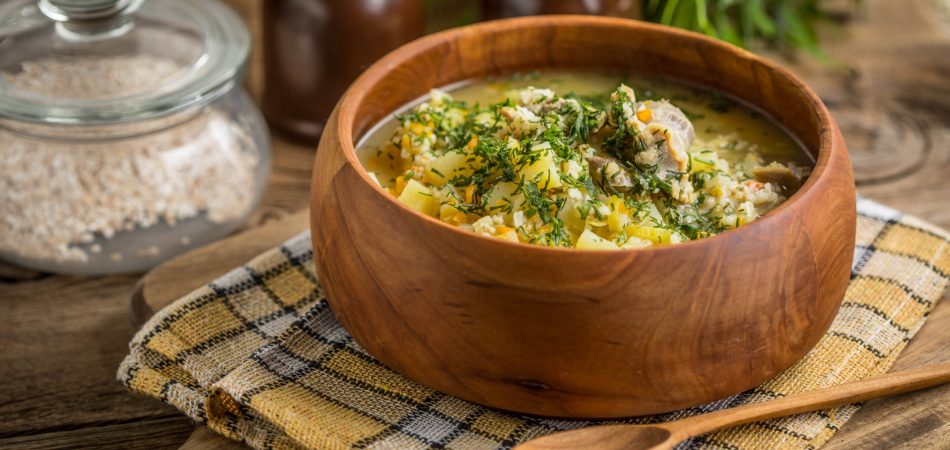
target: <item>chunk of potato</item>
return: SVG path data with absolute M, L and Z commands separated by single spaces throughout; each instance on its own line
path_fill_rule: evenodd
M 622 246 L 622 248 L 628 249 L 633 248 L 644 248 L 649 247 L 653 245 L 652 241 L 635 236 L 631 236 L 626 240 Z
M 510 202 L 512 211 L 520 209 L 523 203 L 523 197 L 520 192 L 516 192 L 518 184 L 512 182 L 497 182 L 487 194 L 486 205 L 486 209 L 493 214 L 496 213 L 507 212 Z
M 412 208 L 425 214 L 431 216 L 435 216 L 439 212 L 440 202 L 434 196 L 432 191 L 414 179 L 410 179 L 397 199 Z
M 629 216 L 624 213 L 620 211 L 613 211 L 607 218 L 607 222 L 609 229 L 611 233 L 616 233 L 625 228 L 629 224 L 630 220 Z
M 508 230 L 501 233 L 495 235 L 496 238 L 513 242 L 519 242 L 518 233 L 514 230 Z
M 611 196 L 608 201 L 608 206 L 611 211 L 607 218 L 607 224 L 611 233 L 617 233 L 624 229 L 630 222 L 628 211 L 623 201 L 619 198 L 615 196 Z
M 581 213 L 579 208 L 583 205 L 584 201 L 568 197 L 564 205 L 559 212 L 558 216 L 563 222 L 566 229 L 575 234 L 581 233 L 585 228 L 587 223 L 586 218 L 581 218 Z M 588 218 L 591 214 L 588 211 Z
M 655 204 L 648 202 L 639 207 L 635 212 L 634 216 L 634 220 L 644 225 L 655 226 L 665 224 L 661 214 Z
M 448 152 L 436 158 L 430 163 L 423 177 L 424 181 L 434 186 L 440 187 L 444 185 L 451 179 L 457 176 L 471 176 L 474 171 L 474 165 L 475 161 L 468 161 L 473 157 L 461 152 Z
M 589 230 L 585 230 L 578 238 L 577 242 L 575 244 L 575 249 L 598 250 L 615 250 L 619 248 L 617 244 L 601 237 Z
M 690 167 L 689 172 L 692 173 L 714 171 L 717 167 L 718 155 L 714 152 L 710 150 L 705 150 L 689 154 L 690 160 Z
M 665 228 L 646 226 L 630 225 L 625 228 L 625 230 L 629 236 L 633 236 L 651 241 L 660 244 L 667 244 L 678 243 L 682 241 L 682 239 L 680 235 L 671 229 Z
M 538 160 L 522 169 L 522 175 L 524 175 L 525 180 L 535 182 L 539 187 L 543 188 L 546 186 L 549 190 L 558 188 L 563 185 L 558 172 L 558 166 L 554 159 L 553 154 L 546 151 Z

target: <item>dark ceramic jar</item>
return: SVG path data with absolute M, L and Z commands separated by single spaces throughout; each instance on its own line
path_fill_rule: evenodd
M 279 130 L 299 139 L 315 144 L 333 107 L 348 85 L 366 68 L 377 59 L 398 46 L 422 35 L 424 31 L 423 5 L 421 0 L 270 0 L 263 2 L 264 32 L 265 87 L 263 99 L 263 111 L 270 124 Z

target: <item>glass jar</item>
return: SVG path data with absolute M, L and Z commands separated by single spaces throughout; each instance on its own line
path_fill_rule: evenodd
M 220 238 L 242 225 L 259 203 L 268 178 L 271 157 L 268 132 L 260 114 L 239 84 L 249 55 L 250 36 L 243 22 L 227 7 L 214 0 L 6 0 L 0 4 L 0 259 L 38 270 L 61 273 L 96 274 L 142 271 L 186 250 Z

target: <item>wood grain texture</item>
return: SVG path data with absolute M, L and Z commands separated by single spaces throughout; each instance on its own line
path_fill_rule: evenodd
M 128 325 L 128 300 L 137 276 L 103 277 L 87 281 L 0 265 L 0 448 L 128 448 L 137 445 L 153 449 L 176 448 L 188 438 L 191 421 L 159 401 L 130 395 L 114 381 L 114 369 L 125 353 L 135 327 Z M 950 60 L 946 14 L 934 7 L 940 0 L 864 0 L 865 12 L 840 30 L 823 38 L 823 46 L 848 68 L 840 71 L 804 59 L 793 64 L 783 58 L 780 63 L 798 73 L 817 91 L 842 126 L 852 157 L 861 193 L 950 229 L 950 176 L 950 100 L 946 94 L 946 63 Z M 831 450 L 947 449 L 950 438 L 950 388 L 946 387 L 866 403 L 824 448 Z M 871 120 L 848 119 L 844 115 L 863 116 L 862 108 L 899 94 L 929 100 L 925 109 L 902 108 L 901 124 L 907 117 L 912 125 L 902 127 L 909 142 L 924 142 L 929 150 L 920 169 L 874 185 L 860 185 L 861 180 L 877 172 L 875 155 L 887 155 L 891 146 L 876 129 L 893 126 L 878 106 Z M 279 220 L 283 214 L 307 207 L 313 149 L 276 141 L 272 177 L 261 209 L 248 226 Z M 933 312 L 929 321 L 898 359 L 894 370 L 932 362 L 950 360 L 950 295 L 946 295 Z M 210 280 L 191 279 L 184 272 L 181 284 L 196 287 Z M 247 448 L 212 434 L 212 438 L 236 448 Z M 878 29 L 900 30 L 883 38 Z M 234 4 L 260 2 L 256 0 L 228 0 Z
M 0 447 L 26 449 L 100 448 L 147 449 L 177 448 L 182 439 L 194 430 L 194 425 L 190 420 L 175 412 L 170 412 L 167 416 L 144 419 L 138 418 L 133 420 L 108 423 L 87 424 L 79 428 L 59 430 L 14 436 L 0 439 Z M 218 438 L 225 441 L 232 442 L 224 438 Z
M 946 0 L 863 1 L 862 13 L 854 20 L 823 37 L 823 46 L 834 60 L 833 66 L 804 58 L 794 64 L 783 63 L 806 80 L 831 109 L 848 143 L 860 193 L 888 205 L 945 226 L 950 222 L 950 183 L 946 180 L 950 165 L 950 17 L 950 1 Z
M 792 365 L 818 342 L 837 311 L 849 279 L 855 232 L 854 185 L 845 143 L 821 101 L 793 75 L 752 54 L 693 33 L 626 20 L 573 16 L 524 18 L 483 24 L 429 36 L 397 50 L 370 67 L 350 88 L 331 117 L 319 147 L 312 182 L 311 222 L 316 265 L 331 306 L 341 323 L 368 352 L 398 372 L 428 386 L 472 402 L 517 412 L 564 417 L 621 417 L 666 412 L 704 403 L 752 388 Z M 750 225 L 710 238 L 674 246 L 615 252 L 565 250 L 511 243 L 469 233 L 407 208 L 372 182 L 356 158 L 353 141 L 373 123 L 431 89 L 463 80 L 518 71 L 563 68 L 643 70 L 727 91 L 769 113 L 800 139 L 819 161 L 805 185 L 783 205 Z
M 670 450 L 685 439 L 730 427 L 807 412 L 832 408 L 868 400 L 929 388 L 950 382 L 950 363 L 941 363 L 891 373 L 853 382 L 833 386 L 814 391 L 699 415 L 664 423 L 644 425 L 611 425 L 591 427 L 555 433 L 518 445 L 514 450 L 566 450 L 596 447 L 605 450 Z
M 115 380 L 115 371 L 125 354 L 134 329 L 128 319 L 128 294 L 135 277 L 116 276 L 93 278 L 47 276 L 20 282 L 4 281 L 0 290 L 0 380 L 0 448 L 64 448 L 70 446 L 94 446 L 89 437 L 98 435 L 101 442 L 124 441 L 124 435 L 150 436 L 143 441 L 156 448 L 168 448 L 181 441 L 190 421 L 168 406 L 128 394 Z
M 206 450 L 210 449 L 219 450 L 245 450 L 249 448 L 243 444 L 223 437 L 210 430 L 209 428 L 202 426 L 198 426 L 194 431 L 178 450 Z

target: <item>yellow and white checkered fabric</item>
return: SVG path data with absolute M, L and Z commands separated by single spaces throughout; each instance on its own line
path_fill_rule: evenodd
M 130 354 L 119 369 L 118 378 L 133 390 L 165 401 L 217 432 L 257 448 L 505 448 L 554 431 L 582 427 L 594 422 L 545 419 L 496 411 L 434 391 L 392 372 L 359 347 L 338 323 L 328 307 L 313 269 L 309 234 L 304 233 L 170 305 L 151 319 L 130 343 Z M 664 421 L 802 392 L 885 373 L 942 296 L 950 278 L 950 234 L 867 200 L 858 200 L 859 216 L 852 279 L 838 317 L 817 347 L 792 368 L 755 389 L 702 406 L 663 415 L 628 420 L 636 423 Z M 814 449 L 824 444 L 859 407 L 851 406 L 747 425 L 692 439 L 679 448 L 774 449 Z

